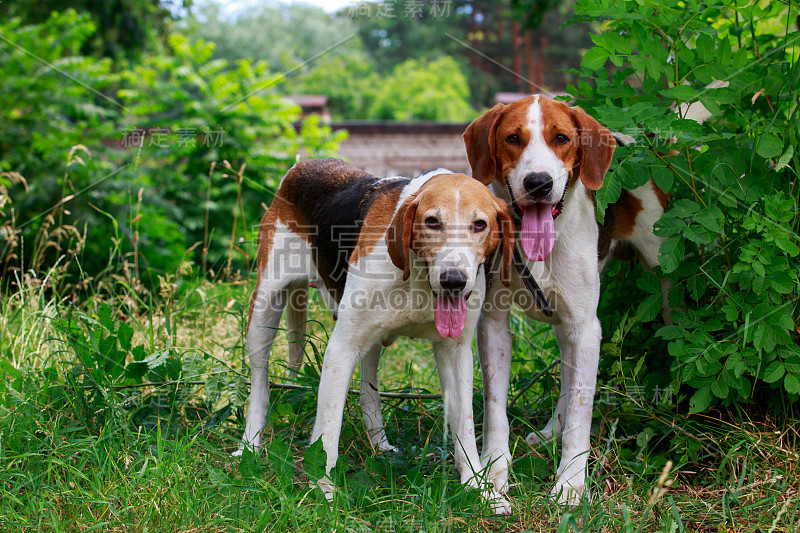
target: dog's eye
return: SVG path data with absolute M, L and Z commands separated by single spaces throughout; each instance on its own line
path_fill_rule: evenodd
M 482 220 L 478 220 L 473 223 L 472 229 L 475 233 L 479 233 L 485 230 L 487 226 L 486 222 Z
M 425 226 L 433 230 L 439 230 L 441 227 L 440 221 L 436 218 L 431 216 L 432 217 L 427 217 L 425 220 Z
M 519 136 L 515 134 L 510 135 L 506 137 L 506 142 L 509 144 L 514 145 L 518 145 L 520 142 Z
M 562 145 L 566 144 L 570 142 L 570 139 L 565 135 L 561 134 L 557 134 L 555 137 L 555 144 L 558 145 Z

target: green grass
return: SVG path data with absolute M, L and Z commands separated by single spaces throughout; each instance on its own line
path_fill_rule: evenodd
M 362 429 L 356 395 L 347 404 L 340 448 L 342 455 L 334 477 L 341 486 L 331 506 L 309 484 L 320 472 L 319 449 L 306 450 L 314 418 L 318 363 L 333 323 L 319 301 L 313 299 L 306 364 L 297 382 L 309 389 L 273 390 L 269 451 L 231 458 L 243 428 L 245 362 L 243 336 L 249 287 L 245 283 L 209 284 L 180 278 L 166 285 L 160 298 L 144 306 L 122 287 L 117 293 L 104 292 L 75 307 L 32 285 L 5 298 L 0 307 L 0 527 L 4 531 L 551 531 L 775 531 L 799 531 L 798 460 L 800 423 L 795 413 L 769 413 L 751 405 L 691 418 L 671 406 L 622 397 L 617 404 L 600 403 L 596 411 L 591 462 L 592 501 L 574 509 L 561 509 L 548 498 L 558 457 L 556 446 L 530 449 L 523 436 L 546 421 L 557 394 L 557 368 L 537 381 L 511 406 L 514 469 L 510 496 L 515 514 L 507 518 L 493 517 L 475 493 L 461 488 L 451 459 L 452 442 L 445 432 L 441 400 L 385 399 L 384 412 L 389 437 L 399 448 L 399 453 L 373 453 Z M 77 360 L 82 346 L 56 325 L 70 316 L 80 330 L 103 338 L 104 303 L 112 310 L 112 334 L 123 321 L 133 329 L 132 346 L 141 345 L 146 355 L 165 354 L 182 362 L 177 381 L 169 386 L 118 388 L 124 381 L 98 382 L 91 366 Z M 438 381 L 428 343 L 400 338 L 381 358 L 381 389 L 438 392 Z M 514 317 L 515 351 L 512 397 L 558 355 L 548 328 Z M 286 336 L 278 334 L 271 371 L 274 381 L 285 381 Z M 473 395 L 478 424 L 482 414 L 479 377 Z M 165 377 L 156 363 L 147 378 Z

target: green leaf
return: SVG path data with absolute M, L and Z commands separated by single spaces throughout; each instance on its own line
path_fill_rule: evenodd
M 110 332 L 114 331 L 112 315 L 112 310 L 110 306 L 104 303 L 97 312 L 98 316 L 98 320 L 103 327 Z
M 316 482 L 326 476 L 326 469 L 327 455 L 323 447 L 322 440 L 318 439 L 306 449 L 303 460 L 304 470 L 309 479 Z
M 684 257 L 685 249 L 683 242 L 683 237 L 680 235 L 674 235 L 664 240 L 660 247 L 659 262 L 664 273 L 669 273 L 674 271 L 680 264 Z
M 228 389 L 230 396 L 231 405 L 234 407 L 244 406 L 247 401 L 249 393 L 249 388 L 246 379 L 244 375 L 240 375 L 228 382 Z
M 703 295 L 706 289 L 707 285 L 707 278 L 703 274 L 699 274 L 690 277 L 686 280 L 686 284 L 692 297 L 695 301 L 699 301 Z
M 138 345 L 131 349 L 131 354 L 133 355 L 134 361 L 139 362 L 143 362 L 145 358 L 144 351 L 144 346 Z
M 643 322 L 649 322 L 656 318 L 661 310 L 663 305 L 663 296 L 659 293 L 657 294 L 651 294 L 643 300 L 639 306 L 637 314 L 639 315 L 639 319 Z
M 672 325 L 662 326 L 656 333 L 656 336 L 668 340 L 683 339 L 686 335 L 684 330 L 680 326 Z
M 274 437 L 270 444 L 268 451 L 268 459 L 273 471 L 281 482 L 282 486 L 291 486 L 293 477 L 295 472 L 292 452 L 289 446 L 280 437 Z
M 669 89 L 660 91 L 660 94 L 667 98 L 685 102 L 695 99 L 698 93 L 696 89 L 689 85 L 679 85 Z
M 685 237 L 694 242 L 698 244 L 707 244 L 713 241 L 714 236 L 709 233 L 705 228 L 699 225 L 698 224 L 688 225 L 684 233 Z
M 601 47 L 597 46 L 585 52 L 581 63 L 581 67 L 591 70 L 598 70 L 603 68 L 609 56 L 609 52 Z
M 707 34 L 703 33 L 697 38 L 695 47 L 701 60 L 706 63 L 710 62 L 714 59 L 715 53 L 715 39 Z
M 246 478 L 252 478 L 257 479 L 262 477 L 262 467 L 261 462 L 253 451 L 246 446 L 242 454 L 238 467 L 241 475 Z
M 795 374 L 787 374 L 784 379 L 784 386 L 786 390 L 790 393 L 795 394 L 800 394 L 800 381 Z
M 148 368 L 146 364 L 142 362 L 130 362 L 125 368 L 125 378 L 133 381 L 137 383 L 141 382 L 142 378 L 147 374 Z
M 131 350 L 131 341 L 134 331 L 130 326 L 123 322 L 119 326 L 117 333 L 117 335 L 120 347 L 124 349 L 126 352 Z
M 616 171 L 605 177 L 602 187 L 595 193 L 596 205 L 596 215 L 597 219 L 600 223 L 604 223 L 605 211 L 608 205 L 618 200 L 622 190 L 623 175 L 627 172 L 624 170 L 620 170 L 624 167 L 618 166 Z
M 700 212 L 702 208 L 698 203 L 688 199 L 682 199 L 675 202 L 672 207 L 668 212 L 670 216 L 681 217 L 687 218 L 692 217 Z
M 661 237 L 666 237 L 683 232 L 687 226 L 686 222 L 681 218 L 672 216 L 668 214 L 664 214 L 654 225 L 654 234 Z
M 704 411 L 710 407 L 713 396 L 709 386 L 705 386 L 696 391 L 690 400 L 690 412 L 697 413 Z
M 783 147 L 783 143 L 781 139 L 775 135 L 769 134 L 765 134 L 760 139 L 757 146 L 756 151 L 760 156 L 766 159 L 770 159 L 776 157 L 780 154 Z
M 791 356 L 785 360 L 784 365 L 787 371 L 794 374 L 800 374 L 800 356 Z
M 785 272 L 780 272 L 769 277 L 769 282 L 772 288 L 777 292 L 781 294 L 789 294 L 793 292 L 796 286 L 795 281 Z
M 648 293 L 655 294 L 661 294 L 661 286 L 659 278 L 654 273 L 650 272 L 644 272 L 641 277 L 637 281 L 637 286 L 644 291 Z
M 669 193 L 672 189 L 674 182 L 674 173 L 667 168 L 662 166 L 651 167 L 652 177 L 657 187 L 665 193 Z
M 794 154 L 794 146 L 789 144 L 785 152 L 781 156 L 778 161 L 774 169 L 777 172 L 782 172 L 785 167 L 787 167 L 792 158 Z
M 158 367 L 162 365 L 166 362 L 169 357 L 169 350 L 167 349 L 150 355 L 142 362 L 145 362 L 151 370 Z
M 717 206 L 711 206 L 706 208 L 693 216 L 693 220 L 707 229 L 711 232 L 717 234 L 722 231 L 722 227 L 723 213 Z
M 784 364 L 780 361 L 774 361 L 768 365 L 764 371 L 762 378 L 766 383 L 772 383 L 780 379 L 784 375 L 785 371 Z
M 727 383 L 728 378 L 727 373 L 724 373 L 719 376 L 711 386 L 711 390 L 714 395 L 720 399 L 724 399 L 728 397 L 730 391 L 728 381 Z

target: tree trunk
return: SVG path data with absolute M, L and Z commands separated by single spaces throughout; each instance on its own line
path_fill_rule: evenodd
M 512 60 L 512 70 L 517 75 L 517 79 L 514 80 L 518 88 L 523 88 L 519 78 L 522 78 L 522 58 L 520 53 L 520 49 L 523 44 L 520 34 L 520 24 L 514 20 L 511 24 L 511 33 L 512 39 L 511 39 L 513 59 Z
M 526 31 L 524 37 L 524 51 L 526 66 L 528 73 L 528 91 L 531 93 L 535 93 L 539 92 L 539 87 L 542 83 L 542 79 L 539 75 L 534 66 L 534 56 L 532 46 L 532 39 L 530 31 Z

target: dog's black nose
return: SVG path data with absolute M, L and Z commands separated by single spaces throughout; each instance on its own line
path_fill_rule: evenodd
M 459 269 L 449 268 L 440 273 L 440 285 L 442 289 L 448 292 L 455 293 L 461 292 L 465 288 L 467 281 L 465 273 Z
M 524 189 L 531 198 L 543 198 L 551 192 L 553 185 L 552 177 L 547 172 L 534 172 L 529 174 L 524 178 L 523 183 Z

